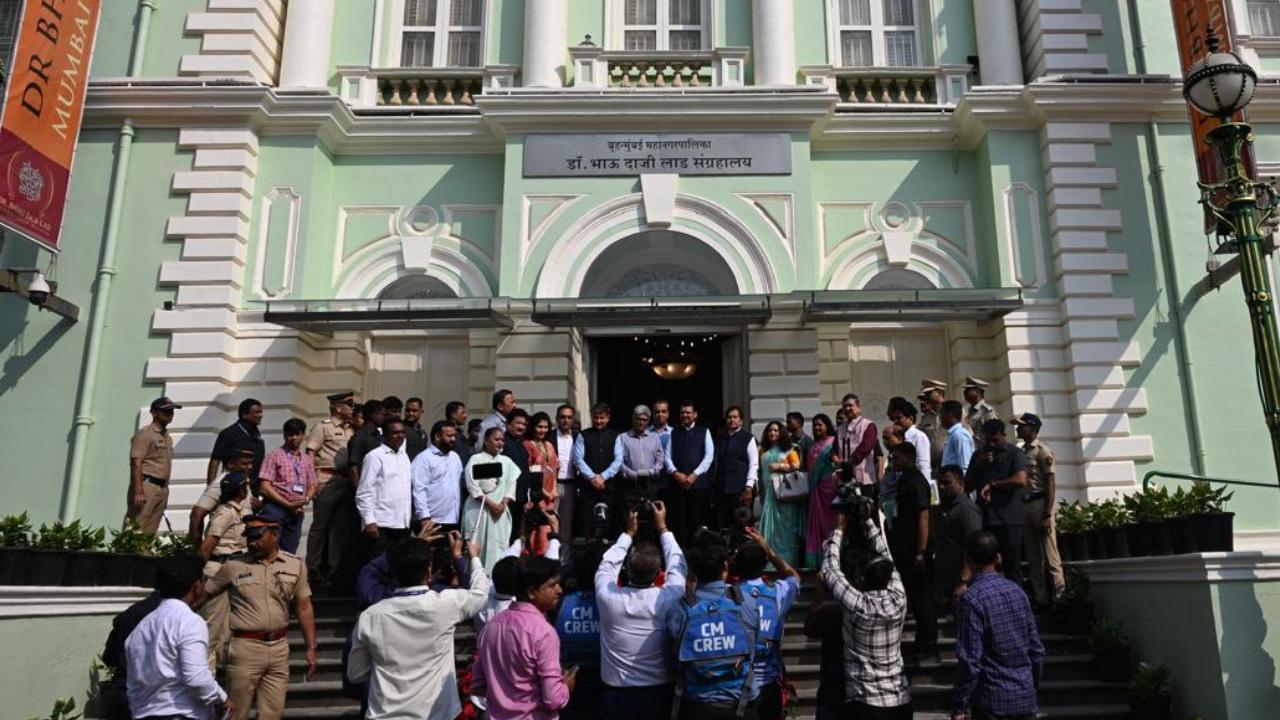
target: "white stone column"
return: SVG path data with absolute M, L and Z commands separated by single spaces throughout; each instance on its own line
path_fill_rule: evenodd
M 330 63 L 335 0 L 290 0 L 287 7 L 279 79 L 279 87 L 284 88 L 322 88 L 327 86 L 331 70 Z
M 559 88 L 565 83 L 565 59 L 567 55 L 567 0 L 525 0 L 525 27 L 522 78 L 522 86 L 527 87 Z
M 754 85 L 766 86 L 796 85 L 796 75 L 794 8 L 792 0 L 753 0 Z
M 980 80 L 983 85 L 1024 85 L 1020 41 L 1020 32 L 1014 3 L 1009 0 L 973 0 L 979 59 Z

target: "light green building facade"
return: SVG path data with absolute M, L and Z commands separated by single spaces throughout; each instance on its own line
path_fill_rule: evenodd
M 1001 415 L 1036 411 L 1058 456 L 1060 493 L 1067 498 L 1114 496 L 1154 468 L 1255 480 L 1275 477 L 1254 383 L 1251 336 L 1236 277 L 1212 288 L 1168 1 L 844 0 L 439 0 L 171 0 L 105 3 L 57 273 L 58 294 L 82 308 L 75 324 L 8 299 L 0 316 L 0 434 L 10 452 L 4 486 L 41 520 L 65 514 L 113 525 L 123 511 L 128 438 L 161 393 L 185 405 L 174 422 L 177 456 L 169 519 L 179 528 L 201 487 L 212 439 L 246 396 L 264 401 L 269 445 L 288 416 L 323 417 L 327 392 L 424 395 L 431 416 L 455 398 L 482 414 L 495 387 L 512 387 L 522 406 L 545 410 L 567 400 L 583 407 L 620 379 L 605 372 L 608 337 L 718 335 L 719 405 L 742 404 L 757 426 L 790 410 L 830 412 L 844 392 L 858 391 L 875 414 L 892 394 L 914 396 L 922 377 L 946 378 L 954 398 L 965 375 L 985 378 Z M 784 134 L 786 172 L 644 170 L 606 175 L 526 172 L 528 138 L 655 135 L 659 141 L 720 138 L 743 135 L 750 155 Z M 1276 41 L 1253 29 L 1272 16 L 1235 0 L 1232 20 L 1242 52 L 1266 78 L 1280 70 Z M 1243 489 L 1231 503 L 1245 543 L 1266 543 L 1280 513 L 1276 493 Z M 1260 171 L 1280 168 L 1276 84 L 1263 81 L 1252 109 Z M 14 237 L 0 259 L 5 268 L 49 263 Z M 418 318 L 404 323 L 378 298 L 462 298 L 412 300 Z M 90 311 L 104 261 L 112 284 L 99 313 Z M 662 298 L 648 315 L 618 314 L 634 298 Z M 113 212 L 119 215 L 116 257 L 101 256 Z M 101 361 L 85 369 L 86 344 L 101 325 Z M 702 307 L 669 296 L 708 296 Z

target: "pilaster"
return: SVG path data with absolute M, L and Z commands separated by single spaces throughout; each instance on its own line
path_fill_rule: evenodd
M 280 88 L 323 88 L 327 86 L 330 73 L 330 56 L 335 6 L 335 0 L 294 0 L 288 4 L 284 30 L 282 54 L 280 62 Z
M 1032 80 L 1049 75 L 1093 73 L 1107 73 L 1107 57 L 1101 53 L 1090 52 L 1089 37 L 1103 34 L 1102 20 L 1100 14 L 1084 12 L 1082 0 L 1018 0 L 1018 14 L 1022 40 L 1022 51 L 1027 80 Z M 986 72 L 984 56 L 983 78 L 985 83 Z M 982 40 L 982 29 L 978 38 Z
M 281 49 L 285 28 L 285 0 L 208 0 L 207 11 L 189 13 L 184 27 L 188 34 L 203 37 L 199 54 L 183 56 L 178 73 L 182 76 L 230 78 L 274 85 L 280 66 Z M 320 71 L 308 68 L 308 76 Z M 304 0 L 300 5 L 306 2 L 317 3 L 321 0 Z M 323 49 L 327 57 L 327 44 Z M 324 74 L 328 72 L 326 60 Z
M 754 84 L 760 86 L 796 85 L 796 69 L 794 8 L 791 0 L 753 0 L 752 11 L 754 67 Z
M 559 88 L 564 86 L 566 78 L 567 37 L 568 13 L 567 0 L 526 0 L 524 14 L 524 32 L 522 82 L 523 87 L 550 88 Z
M 776 313 L 765 325 L 752 328 L 747 332 L 749 396 L 748 418 L 752 421 L 752 434 L 759 434 L 767 422 L 784 418 L 787 412 L 798 411 L 809 417 L 822 410 L 820 373 L 819 338 L 817 329 L 803 324 L 798 315 Z M 845 346 L 846 357 L 848 340 L 846 327 Z M 848 373 L 848 360 L 844 365 Z
M 542 411 L 552 413 L 558 405 L 570 401 L 576 396 L 581 357 L 581 335 L 576 329 L 548 328 L 527 322 L 516 322 L 515 327 L 501 336 L 495 350 L 494 388 L 509 388 L 515 395 L 519 406 L 531 413 Z
M 1024 81 L 1016 8 L 1007 0 L 973 0 L 973 7 L 979 57 L 980 80 L 983 85 L 1021 85 Z

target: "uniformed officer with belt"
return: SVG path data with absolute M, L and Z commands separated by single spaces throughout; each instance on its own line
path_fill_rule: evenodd
M 1027 492 L 1025 505 L 1024 550 L 1028 563 L 1034 602 L 1041 607 L 1060 599 L 1065 590 L 1065 579 L 1054 529 L 1054 516 L 1056 497 L 1055 455 L 1052 448 L 1039 439 L 1042 421 L 1036 414 L 1024 413 L 1013 420 L 1027 460 Z M 1046 570 L 1051 582 L 1051 588 L 1045 586 Z
M 256 705 L 258 720 L 278 720 L 283 712 L 289 678 L 289 646 L 288 636 L 289 606 L 293 605 L 306 646 L 307 681 L 314 676 L 317 664 L 315 620 L 305 566 L 297 556 L 280 550 L 278 546 L 279 528 L 277 524 L 259 516 L 246 516 L 244 520 L 249 556 L 228 559 L 206 586 L 210 599 L 224 592 L 229 593 L 231 639 L 227 665 L 227 682 L 229 694 L 235 707 L 234 720 L 245 720 Z
M 344 469 L 336 468 L 334 460 L 339 451 L 345 449 L 354 432 L 350 423 L 354 402 L 354 392 L 340 392 L 328 395 L 330 416 L 313 427 L 306 441 L 306 450 L 314 459 L 317 472 L 318 489 L 313 499 L 312 522 L 307 538 L 307 565 L 311 577 L 318 581 L 326 579 L 338 565 L 345 545 L 353 531 L 352 524 L 345 515 L 353 504 L 354 494 Z
M 174 410 L 182 408 L 166 397 L 159 397 L 150 404 L 152 422 L 135 433 L 131 440 L 130 459 L 130 481 L 125 524 L 134 523 L 142 532 L 155 534 L 158 530 L 166 508 L 169 494 L 169 484 L 173 455 L 172 441 L 167 429 L 174 416 Z
M 992 419 L 999 419 L 999 415 L 995 408 L 985 400 L 985 392 L 989 385 L 987 381 L 971 377 L 966 377 L 962 386 L 964 398 L 967 404 L 963 421 L 974 436 L 976 445 L 981 445 L 985 443 L 982 429 L 985 422 Z
M 929 437 L 931 456 L 930 461 L 936 475 L 941 466 L 942 453 L 948 438 L 947 429 L 942 425 L 939 415 L 942 403 L 946 400 L 946 383 L 935 379 L 923 379 L 921 392 L 917 396 L 920 401 L 921 414 L 916 426 Z
M 215 577 L 225 562 L 235 557 L 243 558 L 247 552 L 247 546 L 244 536 L 243 518 L 249 506 L 248 497 L 249 489 L 248 476 L 243 472 L 231 472 L 221 479 L 219 504 L 210 515 L 208 525 L 197 553 L 205 559 L 204 576 L 206 582 Z M 208 645 L 211 670 L 215 672 L 225 655 L 226 647 L 230 637 L 229 624 L 229 597 L 224 592 L 201 606 L 200 614 L 206 620 L 209 630 L 209 640 Z

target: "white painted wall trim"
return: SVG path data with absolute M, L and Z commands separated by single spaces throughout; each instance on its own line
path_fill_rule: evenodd
M 114 587 L 0 586 L 0 618 L 42 617 L 88 615 L 115 615 L 150 594 L 152 590 L 136 587 Z
M 1206 582 L 1280 581 L 1280 551 L 1248 551 L 1225 553 L 1201 553 L 1171 556 L 1117 559 L 1071 563 L 1087 574 L 1093 583 Z

